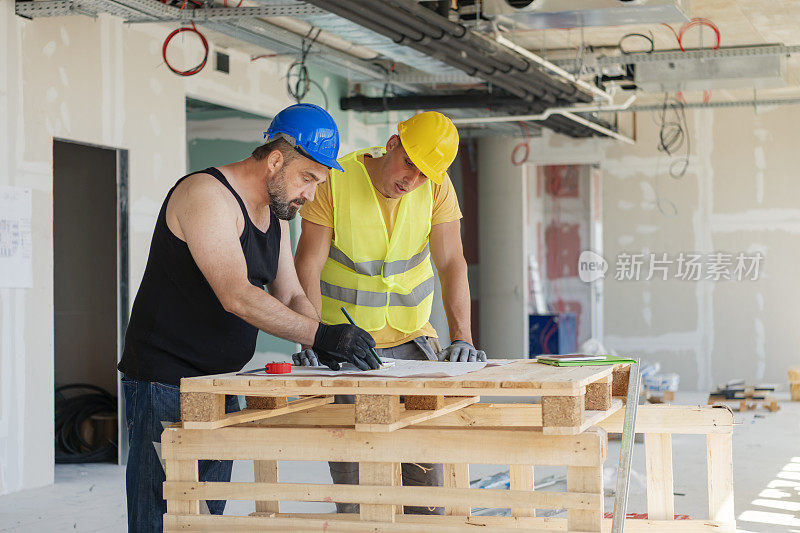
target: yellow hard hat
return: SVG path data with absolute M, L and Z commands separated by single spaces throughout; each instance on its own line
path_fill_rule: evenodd
M 459 140 L 457 129 L 450 119 L 440 113 L 433 111 L 427 111 L 418 114 L 398 124 L 398 131 L 401 143 L 410 159 L 422 173 L 436 183 L 441 185 L 447 170 L 457 155 Z

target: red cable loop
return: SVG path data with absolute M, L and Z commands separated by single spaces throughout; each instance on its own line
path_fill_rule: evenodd
M 209 53 L 209 46 L 207 41 L 203 34 L 197 30 L 193 22 L 191 22 L 191 27 L 182 27 L 175 30 L 168 35 L 164 42 L 162 49 L 162 54 L 164 61 L 169 69 L 174 73 L 183 76 L 190 76 L 198 73 L 205 67 Z M 204 48 L 204 57 L 202 62 L 192 69 L 182 71 L 175 68 L 170 64 L 167 58 L 167 48 L 172 39 L 177 35 L 184 32 L 189 32 L 196 33 L 200 39 Z
M 716 39 L 716 44 L 712 47 L 714 50 L 719 49 L 721 42 L 721 33 L 717 26 L 713 22 L 708 19 L 702 18 L 695 18 L 682 26 L 678 35 L 678 43 L 681 51 L 686 51 L 682 43 L 682 39 L 687 30 L 695 26 L 705 26 L 710 28 L 714 31 Z

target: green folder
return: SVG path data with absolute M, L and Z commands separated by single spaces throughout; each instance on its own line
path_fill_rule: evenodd
M 554 366 L 594 366 L 611 365 L 623 363 L 636 363 L 637 361 L 627 358 L 609 355 L 606 355 L 604 360 L 584 361 L 558 361 L 554 360 L 552 361 L 537 359 L 537 362 Z

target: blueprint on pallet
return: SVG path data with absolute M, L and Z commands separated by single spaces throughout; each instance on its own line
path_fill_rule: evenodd
M 485 367 L 498 366 L 512 362 L 508 360 L 483 362 L 446 362 L 411 360 L 403 360 L 387 358 L 382 358 L 383 363 L 393 363 L 377 370 L 362 371 L 350 363 L 342 363 L 340 371 L 334 371 L 325 366 L 319 367 L 293 366 L 291 374 L 266 374 L 265 369 L 260 369 L 243 372 L 236 375 L 245 375 L 280 378 L 314 376 L 321 376 L 334 377 L 350 375 L 361 377 L 394 377 L 398 378 L 419 377 L 450 377 L 463 375 L 480 370 Z

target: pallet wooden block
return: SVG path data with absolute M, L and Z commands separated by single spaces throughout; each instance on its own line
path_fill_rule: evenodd
M 800 366 L 798 366 L 789 368 L 788 373 L 788 379 L 790 386 L 790 397 L 791 401 L 800 401 Z

